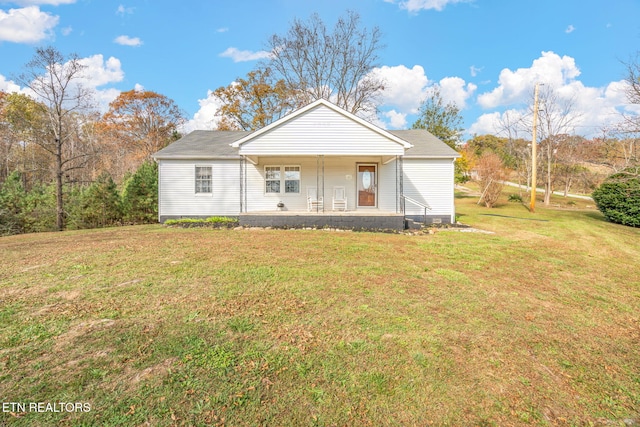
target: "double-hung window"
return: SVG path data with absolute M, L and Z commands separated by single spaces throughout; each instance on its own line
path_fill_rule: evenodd
M 300 166 L 284 166 L 285 172 L 284 176 L 285 182 L 284 180 L 285 193 L 300 193 Z
M 265 166 L 265 193 L 282 193 L 284 188 L 284 193 L 289 194 L 299 194 L 300 190 L 301 170 L 300 166 Z
M 280 193 L 281 183 L 281 170 L 280 166 L 265 166 L 265 173 L 266 193 Z
M 212 166 L 195 166 L 195 194 L 212 194 Z

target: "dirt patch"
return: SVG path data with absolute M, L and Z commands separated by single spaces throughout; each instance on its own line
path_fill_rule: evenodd
M 71 345 L 74 341 L 80 337 L 91 333 L 97 330 L 108 328 L 113 326 L 116 322 L 111 319 L 96 319 L 91 321 L 82 322 L 70 327 L 69 331 L 55 337 L 55 347 L 57 350 L 61 350 Z
M 135 385 L 143 381 L 164 377 L 168 375 L 170 368 L 179 360 L 175 356 L 174 358 L 165 359 L 165 360 L 155 365 L 146 368 L 138 372 L 132 372 L 131 368 L 127 367 L 125 371 L 125 375 L 131 385 Z

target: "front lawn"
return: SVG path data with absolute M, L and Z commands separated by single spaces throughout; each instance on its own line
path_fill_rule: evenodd
M 4 403 L 23 403 L 0 414 L 0 425 L 275 425 L 452 425 L 623 425 L 640 420 L 640 230 L 608 223 L 593 208 L 544 210 L 531 214 L 520 204 L 508 203 L 491 210 L 476 205 L 477 198 L 461 195 L 456 200 L 460 221 L 494 234 L 439 230 L 426 236 L 305 230 L 231 230 L 170 228 L 159 225 L 4 237 L 0 241 L 0 395 Z M 87 405 L 71 412 L 33 411 L 28 406 L 32 403 L 80 402 Z

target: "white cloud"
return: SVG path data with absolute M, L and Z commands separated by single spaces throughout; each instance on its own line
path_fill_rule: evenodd
M 452 4 L 464 2 L 468 2 L 471 0 L 399 0 L 401 1 L 393 0 L 385 0 L 385 2 L 399 4 L 400 8 L 405 9 L 410 12 L 416 13 L 422 10 L 431 10 L 442 11 L 447 5 Z
M 36 43 L 48 37 L 52 34 L 52 29 L 59 23 L 59 17 L 42 11 L 36 6 L 30 6 L 19 9 L 11 9 L 7 12 L 0 10 L 0 41 L 8 41 L 18 43 Z
M 498 133 L 500 128 L 499 120 L 508 116 L 512 120 L 525 114 L 529 110 L 534 86 L 536 82 L 545 83 L 544 89 L 553 91 L 560 103 L 572 102 L 572 113 L 576 115 L 571 131 L 577 134 L 589 137 L 597 134 L 601 128 L 611 126 L 620 120 L 620 111 L 634 112 L 624 95 L 628 84 L 624 81 L 614 81 L 602 87 L 587 87 L 578 79 L 580 72 L 573 58 L 566 56 L 561 57 L 553 52 L 542 52 L 541 57 L 533 61 L 531 67 L 514 70 L 504 69 L 500 74 L 499 85 L 491 91 L 478 95 L 478 104 L 487 109 L 500 110 L 481 115 L 468 129 L 468 134 Z M 503 110 L 510 107 L 508 111 Z
M 136 37 L 130 37 L 126 35 L 120 35 L 114 39 L 114 42 L 121 45 L 126 46 L 130 46 L 137 47 L 142 45 L 143 43 L 140 38 Z
M 468 134 L 472 135 L 476 134 L 478 135 L 489 134 L 500 135 L 504 136 L 501 122 L 509 122 L 514 123 L 522 117 L 524 111 L 513 110 L 502 112 L 495 112 L 483 114 L 471 125 L 467 131 Z M 514 137 L 518 137 L 517 135 L 513 135 Z M 525 135 L 521 135 L 521 137 L 525 137 Z
M 198 100 L 200 107 L 198 111 L 194 114 L 193 118 L 183 125 L 181 132 L 186 133 L 196 130 L 209 130 L 216 129 L 220 119 L 216 114 L 222 105 L 219 99 L 212 96 L 213 91 L 208 90 L 207 94 L 207 98 Z
M 117 9 L 116 12 L 117 15 L 121 15 L 122 16 L 126 15 L 130 15 L 134 13 L 135 8 L 131 7 L 125 7 L 124 5 L 120 4 Z
M 557 88 L 564 86 L 579 76 L 580 72 L 575 63 L 574 58 L 567 56 L 561 57 L 553 52 L 542 52 L 542 56 L 533 61 L 531 68 L 520 68 L 515 71 L 507 69 L 502 70 L 498 80 L 499 86 L 490 92 L 484 93 L 478 96 L 478 103 L 484 108 L 491 108 L 520 103 L 527 100 L 536 82 L 545 83 Z
M 80 61 L 85 67 L 84 74 L 85 78 L 81 79 L 80 84 L 94 91 L 94 96 L 98 109 L 102 112 L 107 111 L 109 103 L 113 101 L 120 93 L 118 89 L 107 87 L 102 89 L 101 87 L 120 82 L 124 79 L 124 73 L 122 69 L 120 60 L 114 57 L 109 57 L 106 61 L 101 53 L 90 57 L 80 59 Z
M 244 50 L 240 50 L 234 47 L 230 47 L 223 52 L 218 55 L 221 57 L 227 57 L 231 58 L 235 62 L 243 62 L 269 58 L 272 53 L 265 51 L 259 51 L 255 52 Z
M 462 78 L 456 77 L 446 77 L 441 79 L 438 85 L 440 89 L 440 94 L 445 102 L 454 102 L 458 108 L 463 109 L 467 107 L 467 99 L 471 97 L 475 93 L 477 86 L 472 83 L 466 83 Z
M 120 94 L 120 90 L 110 87 L 103 87 L 120 82 L 124 79 L 124 73 L 122 70 L 120 60 L 111 56 L 105 61 L 103 55 L 98 54 L 90 57 L 80 58 L 79 62 L 85 67 L 82 76 L 71 83 L 90 90 L 93 92 L 93 101 L 100 112 L 106 112 L 109 104 Z M 33 92 L 27 88 L 23 88 L 11 81 L 6 81 L 4 77 L 0 74 L 0 89 L 9 92 L 20 92 L 35 97 Z
M 473 65 L 470 68 L 470 73 L 472 77 L 476 77 L 484 68 L 485 67 L 477 67 Z
M 221 27 L 216 30 L 217 33 L 221 33 L 228 32 L 229 30 L 229 28 L 225 27 Z
M 0 91 L 11 93 L 20 92 L 21 90 L 20 86 L 11 80 L 7 80 L 4 76 L 0 74 Z
M 92 56 L 80 59 L 80 62 L 86 67 L 83 75 L 91 77 L 86 78 L 86 84 L 91 87 L 97 87 L 112 83 L 121 82 L 124 78 L 124 73 L 122 70 L 120 60 L 114 57 L 110 57 L 105 61 L 102 54 L 97 54 Z
M 61 31 L 62 35 L 67 36 L 71 34 L 73 30 L 74 29 L 70 26 L 68 26 L 61 29 Z
M 384 80 L 384 90 L 381 95 L 381 103 L 387 106 L 397 107 L 402 113 L 416 113 L 422 101 L 426 95 L 426 92 L 429 81 L 422 66 L 416 64 L 410 69 L 403 65 L 396 66 L 384 66 L 379 68 L 375 68 L 372 72 L 376 77 Z
M 387 119 L 383 126 L 383 127 L 391 129 L 405 129 L 407 125 L 407 114 L 398 112 L 395 110 L 391 110 L 382 113 L 382 116 Z
M 144 86 L 138 83 L 137 82 L 134 86 L 134 91 L 139 92 L 144 92 L 145 90 Z
M 565 31 L 565 33 L 569 34 L 575 31 L 576 28 L 572 25 L 569 25 Z

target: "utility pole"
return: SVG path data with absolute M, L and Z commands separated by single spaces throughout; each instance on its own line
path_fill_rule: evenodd
M 532 142 L 532 156 L 531 189 L 530 210 L 533 214 L 535 211 L 535 206 L 537 187 L 537 181 L 536 183 L 537 175 L 537 128 L 538 106 L 538 99 L 539 83 L 536 83 L 534 93 L 534 104 L 533 119 Z

